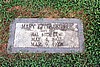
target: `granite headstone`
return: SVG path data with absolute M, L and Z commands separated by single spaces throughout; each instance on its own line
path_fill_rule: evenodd
M 81 21 L 81 20 L 74 18 L 58 18 L 54 19 L 42 18 L 15 18 L 15 20 L 11 23 L 10 28 L 10 34 L 7 48 L 8 53 L 21 53 L 19 52 L 26 53 L 43 53 L 41 52 L 50 53 L 70 53 L 83 52 L 84 48 L 84 42 L 83 29 L 83 25 Z

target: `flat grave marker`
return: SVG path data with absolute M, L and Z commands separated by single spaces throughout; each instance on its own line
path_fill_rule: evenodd
M 82 22 L 78 19 L 72 18 L 58 18 L 54 19 L 42 18 L 17 18 L 11 23 L 10 28 L 10 34 L 7 48 L 8 53 L 17 53 L 21 52 L 28 53 L 43 53 L 41 52 L 50 53 L 68 53 L 83 52 L 84 48 L 84 41 L 83 30 L 83 26 Z

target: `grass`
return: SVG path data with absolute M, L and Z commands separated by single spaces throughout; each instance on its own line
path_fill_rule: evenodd
M 0 66 L 3 67 L 74 67 L 72 66 L 79 67 L 99 67 L 100 61 L 100 41 L 100 10 L 99 12 L 100 5 L 100 1 L 98 0 L 46 0 L 25 0 L 0 0 Z M 84 25 L 84 29 L 85 43 L 85 51 L 84 53 L 72 54 L 67 53 L 65 54 L 58 54 L 60 53 L 54 54 L 43 54 L 45 53 L 39 54 L 22 54 L 7 54 L 6 49 L 6 45 L 4 45 L 8 43 L 9 30 L 9 26 L 12 20 L 18 17 L 23 17 L 40 18 L 78 18 L 82 20 Z

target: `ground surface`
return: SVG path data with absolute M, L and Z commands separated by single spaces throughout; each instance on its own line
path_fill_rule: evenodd
M 99 54 L 100 56 L 100 37 L 99 39 L 100 33 L 100 25 L 99 27 L 100 21 L 100 10 L 99 12 L 100 5 L 100 1 L 98 0 L 46 0 L 48 1 L 43 0 L 37 1 L 39 0 L 33 1 L 35 0 L 0 0 L 0 66 L 3 67 L 38 67 L 42 66 L 40 67 L 74 67 L 72 66 L 79 67 L 85 67 L 83 66 L 90 67 L 99 67 L 100 61 Z M 84 53 L 79 54 L 67 54 L 69 53 L 63 54 L 43 54 L 45 53 L 39 54 L 22 54 L 24 53 L 18 54 L 7 54 L 6 49 L 8 41 L 9 31 L 9 26 L 11 22 L 14 18 L 18 18 L 18 17 L 22 18 L 26 17 L 31 18 L 51 18 L 49 19 L 56 18 L 78 18 L 82 20 L 84 25 L 84 31 L 85 41 L 84 46 L 85 44 L 85 49 Z

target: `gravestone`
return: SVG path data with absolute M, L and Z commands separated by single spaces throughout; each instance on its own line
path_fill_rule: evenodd
M 10 33 L 7 49 L 8 53 L 17 53 L 21 52 L 28 53 L 43 53 L 41 52 L 50 53 L 70 53 L 83 52 L 84 48 L 84 44 L 83 46 L 84 41 L 83 30 L 83 26 L 82 22 L 78 19 L 72 18 L 59 18 L 55 19 L 41 18 L 17 18 L 11 23 L 10 28 Z

